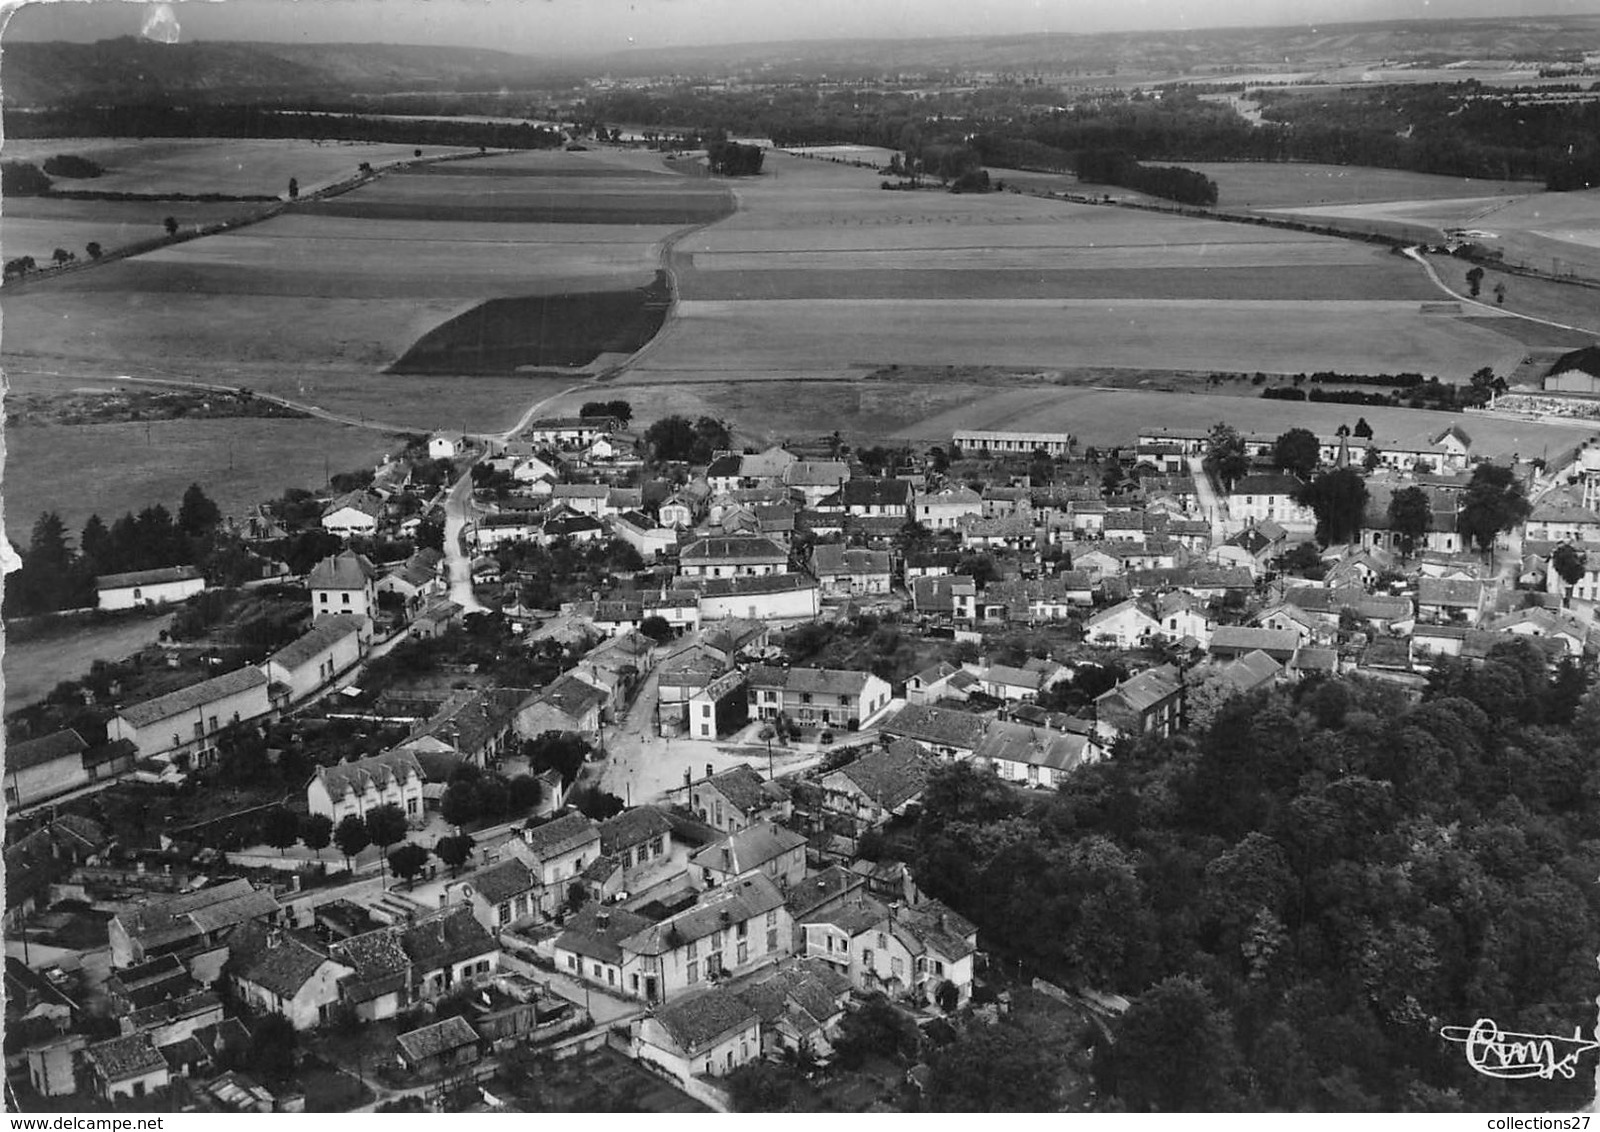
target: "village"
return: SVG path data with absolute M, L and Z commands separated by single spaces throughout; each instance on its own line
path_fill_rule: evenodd
M 1358 417 L 1332 435 L 1150 427 L 1122 447 L 1064 433 L 959 431 L 935 448 L 852 448 L 835 435 L 740 452 L 712 422 L 668 419 L 634 431 L 627 403 L 603 402 L 572 418 L 534 420 L 512 440 L 437 434 L 354 476 L 354 487 L 227 521 L 253 562 L 250 581 L 219 587 L 195 564 L 98 577 L 101 610 L 206 609 L 199 627 L 103 666 L 8 721 L 6 881 L 8 1102 L 160 1111 L 534 1110 L 563 1079 L 580 1106 L 596 1079 L 662 1104 L 731 1110 L 761 1064 L 837 1088 L 842 1107 L 914 1107 L 929 1079 L 926 1061 L 884 1055 L 884 1036 L 904 1027 L 946 1035 L 1039 1002 L 1089 1026 L 1127 1007 L 1111 987 L 1061 987 L 1024 970 L 958 910 L 922 892 L 907 847 L 925 798 L 959 768 L 1018 792 L 1049 791 L 1130 740 L 1206 724 L 1232 696 L 1355 673 L 1420 695 L 1436 665 L 1480 661 L 1505 642 L 1530 639 L 1555 665 L 1583 663 L 1600 651 L 1600 436 L 1533 459 L 1475 444 L 1471 415 L 1402 414 L 1433 426 L 1405 435 Z M 300 573 L 272 552 L 294 540 L 323 552 Z M 1357 498 L 1307 490 L 1321 483 L 1361 484 Z

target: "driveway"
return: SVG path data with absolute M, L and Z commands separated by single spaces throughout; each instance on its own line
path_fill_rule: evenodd
M 471 467 L 452 486 L 445 499 L 445 515 L 444 550 L 450 584 L 450 599 L 461 606 L 464 612 L 480 612 L 486 609 L 477 599 L 472 586 L 471 559 L 462 549 L 462 534 L 476 511 L 472 498 Z

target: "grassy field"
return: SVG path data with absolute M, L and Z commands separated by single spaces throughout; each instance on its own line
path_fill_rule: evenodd
M 789 372 L 805 366 L 825 375 L 860 366 L 964 364 L 1026 367 L 1111 366 L 1298 373 L 1322 369 L 1356 373 L 1418 371 L 1461 380 L 1482 365 L 1513 366 L 1522 356 L 1519 343 L 1446 316 L 1422 314 L 1418 302 L 1078 300 L 892 300 L 865 302 L 851 300 L 695 301 L 681 303 L 675 319 L 626 379 L 650 383 L 670 375 Z
M 175 512 L 185 488 L 198 481 L 226 514 L 239 514 L 291 487 L 316 488 L 324 484 L 324 468 L 336 472 L 371 467 L 398 443 L 380 432 L 313 420 L 223 419 L 12 429 L 6 435 L 5 519 L 8 536 L 23 543 L 40 512 L 54 510 L 74 533 L 93 512 L 109 522 L 123 513 L 160 503 Z
M 1504 309 L 1590 330 L 1591 334 L 1587 340 L 1557 331 L 1547 331 L 1535 324 L 1522 323 L 1529 333 L 1541 335 L 1536 343 L 1548 340 L 1551 345 L 1580 346 L 1600 336 L 1600 289 L 1534 278 L 1486 267 L 1478 300 L 1495 305 L 1494 287 L 1498 282 L 1505 285 Z M 1446 256 L 1431 256 L 1430 262 L 1445 283 L 1464 297 L 1471 294 L 1465 275 L 1474 265 L 1469 262 Z
M 0 152 L 6 160 L 41 162 L 51 156 L 69 154 L 94 160 L 106 170 L 99 178 L 55 180 L 58 189 L 149 194 L 181 194 L 272 195 L 287 198 L 288 180 L 296 177 L 301 194 L 356 175 L 363 161 L 377 168 L 413 159 L 414 146 L 392 144 L 290 139 L 6 139 Z M 431 146 L 422 148 L 425 157 L 472 152 L 465 149 Z
M 103 201 L 21 197 L 6 200 L 0 219 L 0 243 L 7 259 L 30 254 L 42 266 L 57 246 L 88 260 L 87 243 L 98 242 L 106 252 L 138 242 L 165 236 L 164 219 L 171 216 L 184 232 L 211 225 L 249 219 L 272 205 L 238 202 Z
M 1218 186 L 1218 207 L 1230 209 L 1260 209 L 1428 199 L 1525 195 L 1542 189 L 1537 183 L 1462 178 L 1369 167 L 1303 163 L 1239 162 L 1183 162 L 1184 166 L 1210 177 Z
M 4 709 L 7 714 L 43 699 L 61 682 L 79 678 L 89 672 L 95 659 L 117 660 L 131 655 L 155 641 L 172 620 L 169 614 L 159 617 L 117 621 L 105 625 L 88 627 L 75 624 L 70 633 L 18 641 L 7 638 L 1 663 L 4 675 Z M 12 540 L 26 539 L 25 527 L 7 511 Z

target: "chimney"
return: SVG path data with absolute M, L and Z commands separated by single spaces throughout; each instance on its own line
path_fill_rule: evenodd
M 609 910 L 601 909 L 596 911 L 595 920 L 595 925 L 597 929 L 604 930 L 609 927 Z

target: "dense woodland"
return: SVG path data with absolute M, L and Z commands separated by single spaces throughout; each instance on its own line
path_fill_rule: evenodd
M 915 837 L 918 884 L 975 920 L 994 959 L 1063 983 L 1116 991 L 1134 1000 L 1094 1059 L 1098 1087 L 1110 1106 L 1132 1109 L 1422 1110 L 1579 1109 L 1593 1094 L 1592 1079 L 1501 1082 L 1475 1073 L 1438 1029 L 1490 1017 L 1506 1030 L 1565 1035 L 1594 1024 L 1600 903 L 1593 881 L 1600 865 L 1600 696 L 1575 663 L 1550 670 L 1536 647 L 1499 647 L 1478 669 L 1444 661 L 1418 703 L 1392 685 L 1361 679 L 1321 680 L 1226 701 L 1209 725 L 1168 740 L 1123 741 L 1108 760 L 1082 768 L 1050 800 L 1036 804 L 984 773 L 960 764 L 940 771 L 930 786 Z

